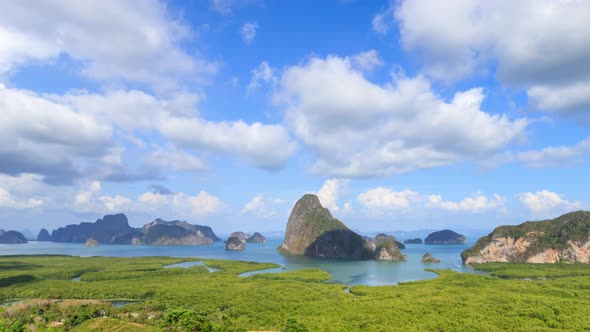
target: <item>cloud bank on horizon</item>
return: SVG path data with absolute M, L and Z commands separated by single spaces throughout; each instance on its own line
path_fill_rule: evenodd
M 583 187 L 590 174 L 587 164 L 590 147 L 590 3 L 586 1 L 427 1 L 328 1 L 317 3 L 216 0 L 189 4 L 178 1 L 107 1 L 92 3 L 45 0 L 2 4 L 0 14 L 0 228 L 41 228 L 92 220 L 109 213 L 125 212 L 136 226 L 159 217 L 211 225 L 218 230 L 281 230 L 295 201 L 305 192 L 317 193 L 324 205 L 355 229 L 382 230 L 452 227 L 483 230 L 495 225 L 549 217 L 573 210 L 590 208 L 590 193 Z

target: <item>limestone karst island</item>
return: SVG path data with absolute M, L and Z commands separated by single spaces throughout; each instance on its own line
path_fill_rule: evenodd
M 204 331 L 348 332 L 397 331 L 590 331 L 590 128 L 590 0 L 487 1 L 465 0 L 324 0 L 320 1 L 272 0 L 144 0 L 138 1 L 0 0 L 0 332 L 122 331 L 157 332 Z

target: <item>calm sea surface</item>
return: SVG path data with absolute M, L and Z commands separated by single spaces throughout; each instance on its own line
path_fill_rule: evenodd
M 306 268 L 319 268 L 328 272 L 333 276 L 331 282 L 353 285 L 361 284 L 368 285 L 388 285 L 400 282 L 435 278 L 436 274 L 423 270 L 429 267 L 440 269 L 449 269 L 461 272 L 477 273 L 468 267 L 461 264 L 460 252 L 472 246 L 473 242 L 462 245 L 430 245 L 408 244 L 406 249 L 401 250 L 407 257 L 407 262 L 391 262 L 344 260 L 340 260 L 304 257 L 283 256 L 277 252 L 276 248 L 282 243 L 282 239 L 268 239 L 267 244 L 247 244 L 244 251 L 226 251 L 223 243 L 219 242 L 213 245 L 193 246 L 159 246 L 137 245 L 102 245 L 95 247 L 86 247 L 82 244 L 39 242 L 32 241 L 26 244 L 4 245 L 0 244 L 0 255 L 47 254 L 62 254 L 80 256 L 103 256 L 126 257 L 149 256 L 196 257 L 202 258 L 242 260 L 261 262 L 271 262 L 280 264 L 287 270 L 296 270 Z M 427 251 L 442 262 L 438 264 L 424 264 L 420 262 L 422 255 Z M 276 272 L 284 269 L 276 269 L 268 272 Z

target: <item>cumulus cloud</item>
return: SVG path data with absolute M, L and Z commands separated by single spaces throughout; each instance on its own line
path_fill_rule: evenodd
M 352 62 L 355 67 L 364 72 L 371 72 L 376 68 L 383 65 L 382 59 L 381 61 L 376 50 L 373 49 L 368 51 L 360 53 L 351 57 Z
M 381 187 L 377 187 L 360 194 L 356 197 L 362 206 L 370 210 L 381 210 L 402 209 L 406 209 L 417 202 L 421 200 L 421 196 L 419 193 L 409 190 L 397 191 L 387 188 Z
M 283 200 L 276 198 L 268 198 L 260 194 L 255 196 L 245 204 L 241 210 L 241 214 L 246 215 L 250 215 L 263 218 L 269 218 L 273 217 L 277 215 L 277 207 L 284 202 Z
M 428 201 L 426 205 L 427 207 L 438 208 L 445 210 L 452 211 L 477 212 L 488 210 L 504 210 L 505 198 L 495 193 L 491 198 L 489 198 L 480 193 L 476 193 L 471 197 L 467 197 L 458 202 L 445 200 L 439 195 L 432 195 L 428 196 Z
M 41 199 L 30 198 L 24 199 L 16 199 L 13 195 L 0 185 L 0 207 L 5 208 L 12 208 L 19 209 L 41 207 L 45 202 Z
M 578 201 L 571 201 L 564 199 L 562 195 L 546 190 L 534 192 L 527 192 L 520 195 L 519 198 L 522 203 L 535 217 L 544 218 L 553 218 L 562 213 L 582 209 L 584 205 Z
M 50 101 L 35 93 L 29 91 L 0 87 L 0 109 L 2 109 L 2 120 L 0 120 L 0 139 L 2 143 L 0 150 L 0 173 L 15 175 L 26 173 L 42 174 L 47 182 L 56 183 L 69 183 L 74 178 L 78 177 L 83 171 L 80 166 L 81 161 L 101 162 L 101 159 L 111 154 L 114 143 L 112 129 L 109 124 L 95 119 L 87 114 L 80 113 L 68 106 Z
M 255 40 L 258 28 L 258 24 L 256 23 L 249 22 L 244 24 L 241 29 L 240 32 L 241 37 L 244 43 L 248 45 L 252 43 Z
M 252 92 L 258 89 L 259 86 L 264 83 L 267 84 L 275 84 L 277 81 L 276 70 L 269 65 L 267 61 L 262 61 L 257 67 L 252 70 L 252 76 L 247 89 L 248 92 Z
M 536 85 L 526 91 L 530 101 L 535 108 L 545 111 L 556 113 L 562 113 L 570 115 L 582 117 L 586 120 L 590 117 L 585 113 L 590 105 L 590 80 L 583 82 L 578 82 L 561 86 L 549 85 Z
M 590 56 L 590 36 L 583 32 L 590 29 L 590 22 L 587 18 L 590 10 L 590 4 L 586 1 L 573 1 L 529 0 L 516 2 L 507 0 L 495 1 L 459 0 L 461 1 L 402 1 L 392 3 L 396 21 L 399 25 L 401 44 L 407 50 L 416 54 L 422 58 L 426 72 L 433 77 L 444 80 L 460 79 L 476 72 L 482 63 L 497 62 L 499 79 L 509 84 L 523 86 L 543 84 L 558 84 L 575 81 L 581 79 L 587 80 L 590 75 L 590 69 L 587 65 L 587 60 Z
M 361 71 L 354 69 L 350 58 L 331 56 L 324 59 L 313 57 L 306 63 L 288 68 L 283 74 L 274 97 L 275 102 L 285 106 L 287 123 L 297 137 L 313 151 L 318 158 L 312 169 L 314 173 L 346 177 L 384 176 L 451 164 L 455 162 L 486 157 L 508 147 L 522 134 L 528 123 L 526 119 L 512 120 L 505 115 L 487 113 L 481 110 L 481 104 L 484 98 L 483 90 L 479 88 L 459 92 L 448 102 L 435 94 L 426 79 L 420 76 L 413 78 L 395 77 L 392 82 L 381 85 L 368 81 Z
M 373 30 L 380 34 L 386 34 L 392 27 L 393 9 L 390 7 L 386 9 L 379 12 L 373 17 L 372 22 L 372 26 Z
M 320 189 L 316 193 L 322 205 L 327 208 L 333 212 L 336 212 L 340 210 L 338 203 L 339 198 L 347 186 L 349 181 L 345 179 L 338 179 L 335 178 L 326 180 Z
M 215 63 L 188 54 L 180 47 L 180 43 L 191 36 L 192 31 L 178 19 L 172 17 L 166 5 L 158 1 L 150 0 L 139 4 L 133 1 L 98 2 L 81 4 L 74 1 L 19 2 L 7 3 L 0 14 L 0 38 L 3 46 L 0 52 L 0 70 L 6 72 L 26 63 L 56 59 L 60 54 L 64 54 L 81 63 L 83 72 L 91 78 L 99 80 L 119 79 L 153 84 L 155 86 L 167 88 L 175 86 L 179 80 L 190 80 L 217 71 Z
M 90 212 L 99 214 L 121 212 L 136 213 L 155 212 L 182 217 L 202 218 L 219 212 L 223 205 L 219 198 L 205 191 L 201 191 L 194 196 L 181 192 L 173 194 L 165 194 L 160 192 L 152 191 L 146 192 L 140 195 L 135 199 L 119 195 L 111 196 L 102 192 L 102 187 L 101 183 L 97 181 L 93 181 L 83 188 L 75 195 L 72 204 L 68 207 L 76 212 Z
M 282 167 L 295 151 L 296 145 L 290 138 L 287 129 L 280 125 L 270 125 L 257 122 L 250 124 L 240 121 L 211 122 L 196 118 L 190 118 L 170 117 L 160 125 L 160 129 L 163 134 L 182 146 L 197 150 L 204 150 L 228 153 L 239 157 L 253 165 L 274 171 Z
M 146 160 L 147 163 L 161 167 L 170 169 L 174 171 L 187 172 L 202 172 L 207 170 L 207 166 L 201 159 L 186 152 L 175 148 L 167 149 L 158 148 L 149 154 Z
M 496 194 L 490 197 L 488 197 L 479 192 L 471 196 L 458 201 L 445 200 L 441 195 L 432 194 L 428 195 L 419 193 L 408 189 L 399 191 L 384 187 L 376 187 L 358 195 L 357 199 L 366 210 L 373 214 L 385 213 L 395 211 L 408 211 L 412 209 L 438 209 L 453 212 L 474 213 L 478 213 L 492 210 L 501 211 L 505 210 L 505 198 Z

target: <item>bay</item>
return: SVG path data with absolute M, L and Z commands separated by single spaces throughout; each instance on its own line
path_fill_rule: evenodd
M 400 250 L 407 256 L 407 261 L 403 262 L 345 260 L 341 259 L 328 259 L 297 256 L 285 256 L 278 253 L 276 249 L 282 242 L 282 238 L 269 238 L 266 244 L 247 244 L 244 251 L 227 251 L 221 241 L 212 245 L 192 246 L 117 245 L 100 245 L 96 247 L 85 247 L 84 244 L 44 242 L 32 241 L 26 244 L 0 245 L 0 255 L 20 255 L 61 254 L 85 257 L 96 256 L 128 257 L 149 256 L 192 257 L 207 259 L 223 259 L 278 263 L 282 268 L 265 271 L 259 271 L 242 274 L 246 276 L 263 272 L 276 272 L 297 270 L 307 268 L 318 268 L 326 271 L 332 275 L 330 282 L 351 285 L 393 285 L 403 282 L 436 278 L 437 274 L 425 270 L 426 268 L 447 269 L 465 273 L 479 273 L 469 267 L 462 264 L 460 253 L 474 244 L 474 242 L 458 245 L 441 245 L 407 244 L 405 249 Z M 438 264 L 425 264 L 421 262 L 422 255 L 427 252 L 442 262 Z

